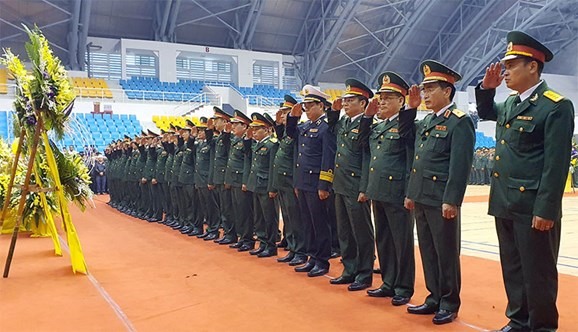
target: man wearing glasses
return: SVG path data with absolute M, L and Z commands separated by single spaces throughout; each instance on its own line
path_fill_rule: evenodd
M 433 111 L 416 124 L 415 154 L 409 180 L 405 207 L 410 210 L 414 210 L 420 251 L 424 272 L 426 287 L 430 293 L 423 304 L 407 308 L 410 314 L 434 314 L 433 323 L 438 325 L 452 322 L 457 317 L 460 306 L 460 291 L 461 279 L 459 255 L 460 251 L 460 207 L 463 200 L 472 163 L 475 139 L 475 131 L 473 123 L 467 114 L 457 109 L 452 100 L 456 90 L 454 84 L 462 78 L 459 74 L 439 62 L 429 60 L 422 62 L 420 67 L 424 77 L 422 84 L 423 99 L 427 108 Z M 400 112 L 400 126 L 404 132 L 412 120 L 411 110 Z

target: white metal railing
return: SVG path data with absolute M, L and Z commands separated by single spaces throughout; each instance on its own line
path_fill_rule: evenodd
M 278 107 L 280 103 L 284 101 L 284 99 L 282 98 L 271 98 L 265 97 L 261 95 L 244 95 L 246 96 L 244 98 L 248 101 L 249 105 L 253 105 L 259 107 L 271 108 L 272 107 Z

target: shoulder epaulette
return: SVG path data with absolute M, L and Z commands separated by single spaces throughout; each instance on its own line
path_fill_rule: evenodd
M 549 91 L 544 92 L 543 96 L 551 100 L 556 103 L 565 98 L 552 90 L 547 90 Z
M 461 118 L 467 114 L 458 109 L 454 109 L 452 112 L 453 114 L 459 118 Z
M 518 95 L 518 92 L 516 91 L 512 91 L 508 94 L 511 96 L 515 96 Z
M 274 137 L 271 137 L 270 140 L 270 142 L 275 143 L 279 142 L 278 141 L 278 139 Z

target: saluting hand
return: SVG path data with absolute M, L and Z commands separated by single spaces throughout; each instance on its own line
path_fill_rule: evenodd
M 373 117 L 376 113 L 377 114 L 379 106 L 378 103 L 379 103 L 378 98 L 373 98 L 369 103 L 365 110 L 365 116 L 369 117 Z
M 301 117 L 301 116 L 303 112 L 302 104 L 300 103 L 298 103 L 293 106 L 291 111 L 290 113 L 292 117 Z
M 214 121 L 213 118 L 209 118 L 207 122 L 207 125 L 208 129 L 213 130 L 215 129 Z
M 275 122 L 277 125 L 281 125 L 282 124 L 283 112 L 284 111 L 278 110 L 276 113 Z
M 249 139 L 253 139 L 253 135 L 254 129 L 251 127 L 249 127 L 246 132 L 246 138 Z
M 343 99 L 341 98 L 337 98 L 332 104 L 332 105 L 331 109 L 335 111 L 341 111 L 341 110 L 343 107 Z
M 548 231 L 554 227 L 554 222 L 553 220 L 549 220 L 538 216 L 534 216 L 532 220 L 532 228 L 533 228 L 540 231 Z
M 486 71 L 482 83 L 482 89 L 495 89 L 501 84 L 504 77 L 502 73 L 502 68 L 500 62 L 495 62 L 497 63 L 490 64 L 490 66 L 486 68 Z
M 191 136 L 195 138 L 197 137 L 198 133 L 198 128 L 196 127 L 192 127 L 191 130 Z
M 421 103 L 421 99 L 420 90 L 418 86 L 414 84 L 410 88 L 408 92 L 408 97 L 409 95 L 408 102 L 408 107 L 414 109 L 412 108 L 417 108 L 419 107 Z
M 229 133 L 232 131 L 232 124 L 231 122 L 227 122 L 225 125 L 224 132 Z

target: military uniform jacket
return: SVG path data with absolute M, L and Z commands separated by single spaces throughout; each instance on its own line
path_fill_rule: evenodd
M 164 183 L 165 181 L 165 167 L 168 156 L 168 154 L 165 150 L 163 145 L 160 146 L 156 148 L 157 160 L 155 166 L 155 172 L 153 178 L 159 183 Z
M 275 128 L 278 139 L 280 137 L 279 147 L 276 153 L 273 165 L 272 175 L 273 179 L 273 187 L 278 190 L 284 188 L 293 188 L 293 175 L 296 159 L 296 148 L 295 150 L 296 140 L 285 134 L 284 125 L 279 125 Z
M 399 131 L 399 118 L 383 121 L 377 124 L 373 125 L 373 118 L 368 118 L 364 116 L 360 121 L 359 132 L 361 142 L 362 141 L 364 148 L 370 151 L 370 161 L 368 166 L 363 169 L 363 172 L 367 173 L 368 183 L 367 188 L 365 192 L 370 199 L 401 205 L 404 200 L 409 178 L 409 172 L 412 164 L 414 152 L 414 133 L 408 137 L 402 137 Z
M 143 172 L 143 177 L 150 181 L 155 175 L 155 167 L 157 159 L 156 147 L 154 146 L 149 146 L 147 149 L 147 158 L 145 164 L 145 166 Z
M 167 153 L 167 157 L 164 169 L 164 181 L 169 183 L 172 182 L 172 169 L 174 161 L 174 144 L 170 143 L 165 143 L 165 150 Z
M 240 187 L 247 182 L 251 166 L 251 141 L 240 137 L 233 136 L 231 139 L 228 162 L 225 174 L 225 183 L 235 187 Z
M 195 141 L 192 137 L 183 145 L 183 157 L 180 170 L 178 179 L 179 183 L 187 185 L 191 185 L 195 184 Z
M 561 219 L 561 203 L 570 160 L 571 142 L 574 126 L 574 109 L 572 103 L 567 99 L 550 90 L 544 81 L 536 89 L 531 96 L 515 106 L 516 95 L 509 96 L 504 103 L 494 103 L 495 89 L 483 90 L 478 86 L 476 90 L 476 97 L 478 112 L 481 118 L 496 121 L 496 142 L 489 207 L 489 214 L 497 217 L 511 219 L 515 215 L 530 216 L 538 216 L 551 220 Z
M 278 142 L 270 137 L 266 137 L 262 141 L 253 143 L 252 150 L 252 156 L 251 167 L 247 182 L 247 189 L 252 192 L 261 194 L 271 192 L 276 192 L 272 185 L 273 183 L 271 173 L 276 152 L 278 148 Z
M 347 116 L 342 116 L 334 125 L 330 119 L 329 126 L 336 135 L 336 155 L 333 188 L 336 193 L 352 197 L 358 197 L 359 193 L 365 193 L 367 188 L 367 183 L 368 176 L 367 172 L 363 172 L 363 169 L 367 168 L 369 164 L 369 151 L 363 148 L 360 140 L 359 129 L 360 120 L 363 116 L 362 114 L 353 120 Z M 340 113 L 336 111 L 331 111 L 333 116 Z
M 225 180 L 225 174 L 229 156 L 229 152 L 231 141 L 231 134 L 223 132 L 215 138 L 213 138 L 212 143 L 214 146 L 214 154 L 213 167 L 209 179 L 209 184 L 223 184 Z
M 175 151 L 175 156 L 173 160 L 172 171 L 172 177 L 171 182 L 176 185 L 182 185 L 179 181 L 180 170 L 184 156 L 184 143 L 179 142 Z
M 299 118 L 288 115 L 286 129 L 287 136 L 296 139 L 297 153 L 293 182 L 296 189 L 312 192 L 316 192 L 319 190 L 331 191 L 334 177 L 333 174 L 335 162 L 336 138 L 334 134 L 330 132 L 328 123 L 326 121 L 326 115 L 323 115 L 314 122 L 310 121 L 297 125 Z
M 441 115 L 434 118 L 434 113 L 428 114 L 423 120 L 416 123 L 415 155 L 407 191 L 408 198 L 425 205 L 434 206 L 439 206 L 443 203 L 460 206 L 463 200 L 472 163 L 475 139 L 475 130 L 471 118 L 466 114 L 456 109 L 454 104 Z M 403 122 L 406 117 L 400 115 L 400 125 L 404 131 L 409 127 Z M 400 113 L 413 112 L 409 110 Z M 405 136 L 405 131 L 401 134 Z
M 207 186 L 209 182 L 209 178 L 212 164 L 213 154 L 214 154 L 211 143 L 205 139 L 206 140 L 196 140 L 195 143 L 196 160 L 195 167 L 195 183 L 197 187 Z
M 139 175 L 140 173 L 138 169 L 139 165 L 139 161 L 141 157 L 141 153 L 138 148 L 132 151 L 132 152 L 130 164 L 130 179 L 133 181 L 139 181 L 140 183 L 140 179 Z

